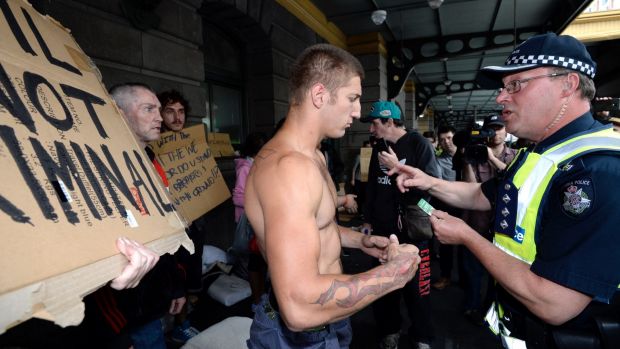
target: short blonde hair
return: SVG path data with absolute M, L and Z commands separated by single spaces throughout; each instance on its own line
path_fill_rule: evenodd
M 364 77 L 364 71 L 359 61 L 353 55 L 342 49 L 329 44 L 316 44 L 305 49 L 297 59 L 291 70 L 289 86 L 289 101 L 291 105 L 298 105 L 302 103 L 308 90 L 316 83 L 322 83 L 332 95 L 339 88 L 343 86 L 354 76 L 359 76 L 362 80 Z

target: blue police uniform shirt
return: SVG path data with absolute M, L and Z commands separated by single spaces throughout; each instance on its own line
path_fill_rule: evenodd
M 565 164 L 560 164 L 560 168 L 541 203 L 542 211 L 539 215 L 539 224 L 535 238 L 537 249 L 537 254 L 531 268 L 534 273 L 556 283 L 591 296 L 597 301 L 609 302 L 617 291 L 620 279 L 620 235 L 616 232 L 620 224 L 620 214 L 616 213 L 620 205 L 620 196 L 616 192 L 616 187 L 620 182 L 620 153 L 600 151 L 584 155 Z M 540 153 L 574 135 L 604 126 L 592 117 L 590 113 L 586 113 L 536 145 L 530 151 Z M 496 196 L 503 190 L 497 188 L 498 181 L 491 180 L 483 184 L 483 191 L 490 202 L 494 203 Z

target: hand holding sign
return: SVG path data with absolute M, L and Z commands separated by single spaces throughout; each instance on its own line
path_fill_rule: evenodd
M 129 261 L 119 276 L 113 280 L 110 285 L 113 288 L 119 290 L 129 288 L 133 288 L 137 286 L 142 278 L 153 268 L 159 259 L 158 254 L 134 240 L 123 237 L 119 237 L 116 242 L 117 247 L 119 250 Z

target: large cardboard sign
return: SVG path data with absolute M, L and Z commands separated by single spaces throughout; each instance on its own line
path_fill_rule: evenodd
M 370 162 L 371 157 L 373 148 L 369 147 L 362 147 L 360 150 L 360 169 L 361 181 L 363 182 L 367 182 L 368 178 Z
M 182 244 L 192 249 L 191 242 L 184 233 L 185 223 L 173 209 L 167 192 L 145 153 L 138 143 L 106 91 L 97 69 L 79 47 L 66 29 L 53 20 L 38 13 L 24 0 L 0 1 L 0 157 L 2 165 L 2 180 L 0 184 L 0 306 L 0 334 L 7 328 L 33 316 L 50 319 L 63 326 L 80 323 L 83 315 L 82 297 L 118 275 L 128 260 L 118 253 L 114 243 L 119 236 L 126 236 L 147 244 L 161 254 L 174 251 Z
M 215 157 L 230 156 L 234 156 L 234 149 L 231 142 L 229 134 L 225 133 L 208 133 L 208 143 L 211 148 L 213 153 L 214 153 Z
M 169 189 L 175 205 L 188 222 L 193 221 L 229 198 L 231 194 L 215 161 L 214 155 L 207 142 L 204 125 L 196 125 L 184 129 L 178 132 L 167 132 L 162 135 L 160 140 L 150 144 L 160 163 L 165 170 L 169 183 Z

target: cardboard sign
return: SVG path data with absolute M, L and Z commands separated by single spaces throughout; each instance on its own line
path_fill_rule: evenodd
M 158 253 L 173 252 L 182 244 L 192 251 L 191 241 L 186 236 L 182 219 L 175 211 L 157 173 L 102 84 L 98 70 L 78 46 L 67 30 L 53 20 L 38 13 L 24 0 L 0 1 L 0 158 L 2 165 L 2 180 L 0 184 L 0 271 L 0 332 L 33 316 L 52 320 L 62 326 L 77 324 L 82 320 L 84 307 L 81 298 L 120 274 L 128 260 L 117 252 L 115 241 L 120 236 L 125 236 L 149 245 Z
M 364 147 L 360 149 L 360 162 L 361 180 L 362 182 L 366 182 L 368 181 L 368 177 L 370 161 L 372 153 L 372 148 L 370 147 Z
M 185 218 L 189 222 L 193 221 L 229 198 L 231 194 L 215 161 L 213 154 L 207 142 L 203 125 L 196 125 L 177 132 L 167 132 L 162 135 L 160 140 L 150 144 L 160 163 L 166 172 L 169 183 L 169 189 L 175 206 Z
M 235 155 L 233 146 L 232 145 L 229 134 L 223 133 L 208 133 L 208 143 L 211 148 L 213 153 L 215 157 L 229 156 L 233 156 Z

